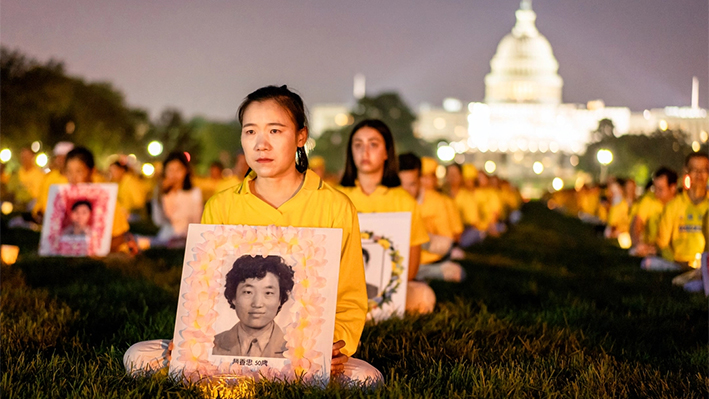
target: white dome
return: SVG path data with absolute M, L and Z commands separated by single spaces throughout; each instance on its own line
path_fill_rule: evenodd
M 492 72 L 485 76 L 486 89 L 485 102 L 490 103 L 529 103 L 560 104 L 563 81 L 558 74 L 558 63 L 553 54 L 551 46 L 547 39 L 539 33 L 535 25 L 536 15 L 532 9 L 530 0 L 522 0 L 520 7 L 516 12 L 517 21 L 511 33 L 505 36 L 500 42 L 495 55 L 490 62 Z

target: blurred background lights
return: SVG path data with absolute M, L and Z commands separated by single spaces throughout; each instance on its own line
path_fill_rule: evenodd
M 699 142 L 698 141 L 694 141 L 692 144 L 692 148 L 694 152 L 699 152 L 701 148 L 701 146 Z
M 192 161 L 191 160 L 191 156 L 189 152 L 184 152 L 184 154 L 188 162 Z
M 572 155 L 569 159 L 570 164 L 573 166 L 577 166 L 579 163 L 579 157 L 576 155 Z
M 489 160 L 485 162 L 484 167 L 485 171 L 489 174 L 491 174 L 495 172 L 496 168 L 496 164 L 494 161 L 490 160 Z
M 627 249 L 631 248 L 632 244 L 632 240 L 630 235 L 628 232 L 624 232 L 619 234 L 618 239 L 619 246 L 623 249 Z
M 552 186 L 554 190 L 559 191 L 564 188 L 564 184 L 562 179 L 558 177 L 555 177 L 552 182 Z
M 342 127 L 347 125 L 349 121 L 349 118 L 347 114 L 343 113 L 340 113 L 335 116 L 335 122 L 338 126 Z
M 443 145 L 445 146 L 440 146 L 437 150 L 437 155 L 440 160 L 446 162 L 453 160 L 456 155 L 456 154 L 455 150 L 451 147 L 447 145 Z
M 32 152 L 37 153 L 41 148 L 41 142 L 37 141 L 34 141 L 31 145 L 30 149 L 31 147 Z
M 544 165 L 541 162 L 537 161 L 535 162 L 534 163 L 532 168 L 534 172 L 534 173 L 538 175 L 542 173 L 544 169 Z
M 158 141 L 153 141 L 148 144 L 147 149 L 149 154 L 154 157 L 160 155 L 163 151 L 163 144 Z
M 4 201 L 1 206 L 0 209 L 2 213 L 2 214 L 7 215 L 13 212 L 14 207 L 12 203 L 8 201 Z
M 664 120 L 660 120 L 659 125 L 660 130 L 665 131 L 668 129 L 668 125 L 667 121 L 663 119 Z
M 599 149 L 597 153 L 597 159 L 600 164 L 605 165 L 609 165 L 613 160 L 613 155 L 611 151 L 607 149 Z
M 6 163 L 11 159 L 12 155 L 11 149 L 5 148 L 0 151 L 0 162 L 5 163 Z
M 155 173 L 155 167 L 150 163 L 144 163 L 142 167 L 142 172 L 145 176 L 150 177 Z
M 443 108 L 448 112 L 459 112 L 462 108 L 463 105 L 461 101 L 455 98 L 446 98 L 443 102 Z
M 48 157 L 45 153 L 41 153 L 39 154 L 38 154 L 35 161 L 38 166 L 43 168 L 44 167 L 48 164 Z

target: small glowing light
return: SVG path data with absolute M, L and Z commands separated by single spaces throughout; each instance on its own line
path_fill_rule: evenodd
M 650 111 L 646 109 L 646 110 L 643 111 L 643 117 L 647 120 L 649 120 L 651 116 L 651 115 Z
M 570 164 L 575 167 L 576 166 L 579 164 L 579 157 L 576 155 L 572 155 L 569 159 Z
M 160 155 L 163 151 L 163 144 L 158 141 L 153 141 L 148 144 L 147 149 L 149 154 L 154 157 Z
M 613 160 L 613 155 L 611 151 L 607 149 L 599 149 L 597 153 L 597 161 L 603 165 L 607 165 L 610 164 Z
M 188 162 L 192 161 L 191 160 L 191 156 L 188 152 L 184 152 L 185 157 L 186 157 Z
M 457 154 L 454 159 L 455 162 L 459 164 L 461 164 L 465 162 L 465 155 L 461 154 Z
M 499 151 L 502 152 L 507 152 L 508 149 L 507 144 L 506 142 L 500 142 L 499 145 Z
M 700 143 L 698 141 L 694 141 L 692 144 L 692 148 L 694 152 L 699 152 L 699 151 L 701 147 Z
M 150 177 L 155 173 L 155 167 L 150 163 L 144 163 L 142 167 L 142 172 L 145 176 Z
M 685 177 L 683 181 L 684 188 L 687 190 L 691 187 L 691 179 L 689 175 L 685 175 Z
M 538 175 L 542 173 L 544 169 L 544 165 L 541 162 L 537 161 L 533 164 L 532 168 L 534 172 L 534 173 Z
M 531 140 L 528 147 L 530 152 L 534 153 L 538 150 L 538 146 L 536 142 L 532 141 Z
M 349 121 L 349 116 L 344 113 L 340 113 L 335 116 L 335 122 L 338 126 L 342 127 L 347 125 Z
M 461 110 L 462 108 L 462 102 L 459 100 L 455 98 L 446 98 L 443 102 L 443 108 L 448 112 L 457 112 Z
M 663 131 L 666 131 L 668 129 L 668 125 L 667 121 L 663 119 L 664 120 L 660 120 L 659 124 L 659 128 Z
M 437 178 L 440 179 L 444 178 L 446 174 L 446 167 L 442 165 L 437 165 L 435 173 Z
M 496 169 L 496 164 L 494 161 L 490 160 L 489 160 L 485 162 L 484 167 L 485 171 L 489 174 L 492 174 Z
M 539 145 L 539 151 L 542 153 L 546 153 L 546 152 L 549 148 L 548 144 L 545 142 L 540 142 Z
M 632 244 L 631 236 L 628 232 L 624 232 L 619 234 L 618 239 L 619 246 L 623 249 L 627 249 L 631 248 Z
M 34 141 L 31 145 L 30 149 L 31 147 L 32 152 L 37 153 L 41 148 L 41 142 L 37 141 Z
M 553 153 L 557 153 L 559 149 L 559 147 L 557 143 L 555 142 L 551 142 L 549 145 L 549 150 Z
M 433 124 L 436 129 L 441 130 L 445 128 L 446 126 L 446 122 L 444 118 L 440 117 L 434 119 Z
M 467 134 L 467 129 L 463 126 L 462 126 L 459 125 L 455 127 L 454 130 L 455 135 L 461 137 L 465 137 Z
M 75 131 L 76 127 L 75 123 L 72 121 L 70 121 L 66 124 L 65 129 L 65 130 L 67 134 L 71 134 Z
M 5 148 L 0 151 L 0 162 L 5 163 L 9 161 L 12 157 L 12 153 L 10 149 L 6 148 Z
M 12 203 L 8 201 L 4 201 L 0 207 L 2 214 L 7 215 L 11 213 L 13 211 L 14 207 Z
M 439 147 L 437 150 L 437 155 L 440 160 L 446 162 L 453 160 L 456 155 L 456 154 L 455 150 L 451 147 L 447 145 L 446 145 Z
M 129 154 L 128 157 L 129 158 L 133 161 L 136 161 L 137 159 L 136 155 L 134 154 Z
M 708 138 L 709 140 L 709 134 L 705 131 L 703 129 L 700 133 L 700 138 L 702 142 L 707 142 Z
M 42 153 L 38 154 L 35 161 L 38 166 L 44 168 L 48 163 L 48 157 L 45 153 Z
M 514 153 L 513 157 L 515 161 L 515 162 L 519 163 L 520 162 L 524 159 L 524 153 L 523 153 L 520 151 Z
M 558 191 L 564 188 L 564 183 L 562 179 L 558 177 L 555 177 L 552 182 L 552 186 L 554 190 Z
M 545 168 L 548 168 L 552 166 L 554 162 L 553 162 L 552 158 L 551 158 L 547 156 L 542 159 L 542 163 Z
M 575 187 L 575 191 L 580 191 L 583 187 L 585 185 L 585 181 L 584 177 L 580 176 L 576 178 L 574 189 Z
M 11 265 L 15 263 L 19 254 L 19 247 L 12 245 L 7 245 L 3 244 L 0 248 L 0 257 L 2 260 L 2 262 L 8 265 Z
M 467 141 L 469 147 L 472 148 L 476 148 L 476 143 L 474 138 L 473 137 L 469 137 Z

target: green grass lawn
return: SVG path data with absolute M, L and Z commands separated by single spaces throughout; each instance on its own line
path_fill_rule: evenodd
M 335 386 L 322 390 L 297 384 L 259 383 L 255 388 L 257 397 L 479 397 L 705 397 L 709 391 L 708 308 L 703 294 L 689 294 L 670 284 L 674 274 L 641 272 L 638 261 L 597 237 L 589 226 L 546 209 L 540 203 L 527 204 L 523 221 L 504 235 L 469 250 L 464 264 L 469 280 L 460 284 L 432 282 L 439 301 L 433 315 L 407 317 L 365 327 L 358 356 L 382 370 L 386 383 L 371 391 Z M 122 353 L 136 341 L 172 337 L 183 252 L 172 250 L 150 250 L 133 259 L 112 257 L 103 260 L 42 258 L 35 255 L 39 233 L 2 229 L 2 242 L 21 245 L 21 257 L 15 265 L 2 267 L 0 338 L 2 373 L 0 385 L 2 398 L 133 397 L 169 398 L 200 397 L 198 388 L 184 386 L 162 375 L 137 379 L 126 377 L 122 364 Z

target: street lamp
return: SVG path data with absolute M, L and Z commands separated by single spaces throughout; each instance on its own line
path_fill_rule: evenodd
M 596 157 L 598 161 L 601 165 L 601 170 L 600 181 L 605 182 L 607 174 L 607 168 L 609 164 L 613 162 L 613 155 L 611 151 L 607 149 L 599 149 L 597 152 Z

